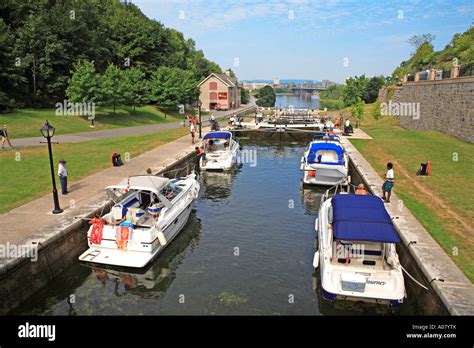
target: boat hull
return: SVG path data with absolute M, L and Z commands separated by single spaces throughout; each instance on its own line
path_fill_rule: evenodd
M 310 185 L 314 185 L 333 186 L 339 184 L 348 185 L 348 170 L 347 166 L 321 165 L 305 165 L 304 168 L 304 172 L 303 183 Z M 314 172 L 314 176 L 310 175 Z
M 80 261 L 115 266 L 135 268 L 143 268 L 157 256 L 162 251 L 166 248 L 179 233 L 181 231 L 188 221 L 190 216 L 192 203 L 191 203 L 181 213 L 177 218 L 164 229 L 163 233 L 167 241 L 165 245 L 161 245 L 157 236 L 151 243 L 146 243 L 149 250 L 140 251 L 132 250 L 119 250 L 115 248 L 105 247 L 98 245 L 93 245 L 89 244 L 89 249 L 84 252 L 79 258 Z

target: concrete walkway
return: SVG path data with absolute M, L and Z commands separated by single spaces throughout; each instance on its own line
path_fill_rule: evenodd
M 166 123 L 151 125 L 132 127 L 121 128 L 106 130 L 95 131 L 75 133 L 54 136 L 54 142 L 65 143 L 74 143 L 93 140 L 116 137 L 136 135 L 156 132 L 174 128 L 183 127 L 183 122 L 169 122 L 171 123 Z M 12 143 L 15 148 L 20 147 L 45 146 L 39 142 L 44 142 L 44 137 L 32 137 L 30 138 L 11 139 Z M 237 109 L 225 111 L 217 111 L 213 112 L 216 119 L 221 119 L 234 114 L 238 114 L 256 107 L 253 105 L 246 105 Z M 208 122 L 210 116 L 202 116 L 203 126 L 205 126 Z

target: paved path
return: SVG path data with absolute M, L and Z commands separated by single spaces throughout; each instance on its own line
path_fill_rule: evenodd
M 73 143 L 100 139 L 125 136 L 136 135 L 150 133 L 174 128 L 183 127 L 183 122 L 173 122 L 167 123 L 134 127 L 121 128 L 106 130 L 95 131 L 75 133 L 54 136 L 54 142 L 65 143 Z M 45 145 L 40 143 L 46 140 L 42 137 L 33 137 L 29 138 L 12 139 L 11 141 L 14 147 L 27 147 Z M 246 105 L 238 109 L 226 111 L 217 111 L 213 112 L 216 119 L 224 118 L 233 114 L 241 113 L 242 111 L 253 108 L 255 105 Z M 202 118 L 203 126 L 209 121 L 210 116 L 205 116 Z

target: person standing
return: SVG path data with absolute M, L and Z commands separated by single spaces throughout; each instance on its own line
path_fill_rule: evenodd
M 190 126 L 190 131 L 192 139 L 192 144 L 195 144 L 195 127 L 193 123 L 191 123 Z
M 382 198 L 386 203 L 390 203 L 391 194 L 394 184 L 394 176 L 393 165 L 391 162 L 387 163 L 387 171 L 385 176 L 386 180 L 382 186 L 383 194 Z
M 7 126 L 6 124 L 2 126 L 4 127 L 0 129 L 0 134 L 2 137 L 2 149 L 4 149 L 5 142 L 8 142 L 9 145 L 12 149 L 13 147 L 8 136 Z
M 69 193 L 67 189 L 67 183 L 68 171 L 66 167 L 66 161 L 63 159 L 59 161 L 58 174 L 61 186 L 62 193 L 63 195 L 67 195 Z

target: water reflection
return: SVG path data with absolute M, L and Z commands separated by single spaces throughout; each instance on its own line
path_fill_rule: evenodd
M 145 299 L 159 299 L 164 295 L 171 284 L 176 277 L 176 271 L 179 266 L 186 255 L 193 253 L 198 245 L 200 235 L 202 228 L 200 220 L 192 213 L 188 224 L 172 243 L 155 259 L 150 266 L 143 270 L 135 270 L 106 267 L 83 265 L 92 269 L 92 273 L 101 284 L 105 286 L 109 283 L 113 285 L 115 296 L 123 296 L 128 293 L 130 293 Z
M 312 187 L 308 185 L 304 185 L 301 180 L 301 198 L 305 213 L 311 215 L 316 215 L 318 214 L 321 198 L 324 193 L 327 189 L 326 187 L 322 187 L 316 186 Z
M 209 199 L 213 201 L 218 201 L 226 199 L 231 196 L 232 192 L 232 185 L 236 176 L 240 173 L 242 169 L 242 165 L 237 164 L 229 171 L 222 172 L 212 171 L 201 171 L 201 177 L 202 199 Z

